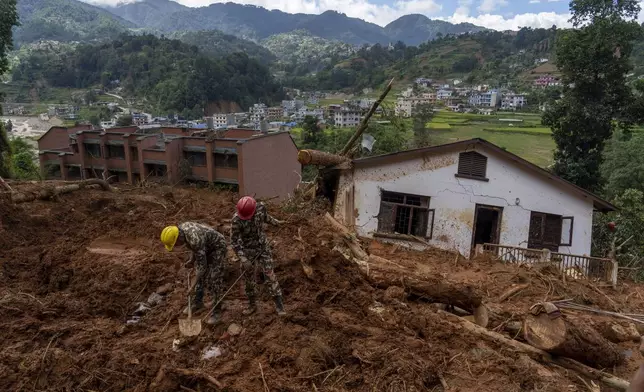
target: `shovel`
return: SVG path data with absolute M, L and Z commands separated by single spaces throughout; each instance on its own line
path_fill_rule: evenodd
M 179 328 L 182 335 L 187 336 L 195 336 L 200 334 L 202 327 L 201 320 L 200 318 L 192 319 L 191 294 L 190 275 L 189 271 L 188 278 L 188 285 L 189 289 L 188 296 L 188 319 L 179 319 Z

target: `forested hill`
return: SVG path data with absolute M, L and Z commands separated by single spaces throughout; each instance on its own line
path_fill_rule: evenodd
M 216 30 L 209 30 L 207 31 L 188 31 L 176 32 L 169 35 L 169 38 L 178 39 L 188 44 L 196 46 L 205 54 L 215 57 L 220 57 L 237 52 L 244 52 L 250 57 L 258 60 L 264 64 L 269 64 L 276 60 L 276 55 L 269 50 L 251 41 L 245 40 L 232 35 L 225 34 Z
M 101 8 L 75 0 L 18 0 L 17 7 L 21 25 L 15 29 L 14 40 L 18 45 L 44 39 L 62 41 L 74 41 L 100 39 L 116 37 L 135 25 Z
M 296 76 L 289 78 L 287 85 L 305 89 L 333 90 L 342 89 L 352 89 L 358 91 L 366 87 L 375 87 L 394 77 L 398 80 L 412 80 L 418 77 L 424 77 L 442 80 L 458 78 L 470 83 L 483 83 L 499 86 L 509 82 L 518 83 L 522 82 L 540 60 L 544 58 L 554 62 L 554 46 L 557 29 L 537 29 L 525 28 L 516 33 L 507 33 L 490 31 L 454 36 L 447 36 L 415 46 L 407 46 L 400 41 L 391 48 L 380 45 L 360 48 L 353 56 L 330 65 L 313 75 L 305 76 Z
M 236 53 L 217 59 L 202 54 L 197 47 L 189 45 L 177 40 L 156 37 L 152 35 L 134 36 L 125 35 L 107 43 L 79 45 L 67 51 L 58 52 L 55 56 L 49 51 L 42 52 L 35 50 L 13 70 L 13 81 L 26 83 L 43 84 L 55 87 L 84 88 L 120 85 L 126 94 L 144 98 L 159 111 L 181 111 L 185 108 L 204 108 L 208 102 L 221 101 L 235 102 L 245 108 L 259 101 L 270 103 L 281 99 L 283 95 L 282 89 L 275 81 L 267 68 L 243 53 Z

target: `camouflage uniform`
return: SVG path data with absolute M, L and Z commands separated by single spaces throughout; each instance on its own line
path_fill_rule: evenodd
M 227 251 L 227 247 L 224 235 L 210 227 L 202 224 L 191 222 L 185 222 L 178 226 L 184 237 L 186 246 L 193 251 L 190 260 L 195 263 L 198 278 L 195 288 L 195 293 L 193 299 L 193 307 L 203 307 L 204 289 L 207 289 L 213 297 L 213 305 L 218 302 L 222 294 L 223 276 Z
M 256 295 L 256 276 L 257 268 L 261 266 L 263 273 L 269 284 L 268 289 L 272 297 L 281 297 L 282 293 L 280 287 L 273 270 L 273 262 L 270 247 L 264 229 L 264 224 L 267 223 L 274 225 L 279 225 L 279 221 L 268 214 L 266 207 L 263 203 L 258 203 L 255 213 L 251 220 L 242 220 L 236 213 L 232 219 L 231 238 L 232 246 L 237 255 L 242 259 L 241 271 L 246 271 L 245 282 L 245 291 L 249 301 L 254 302 Z

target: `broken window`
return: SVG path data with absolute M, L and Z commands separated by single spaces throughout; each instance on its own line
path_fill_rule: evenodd
M 238 158 L 236 154 L 215 153 L 215 166 L 225 168 L 238 168 Z
M 533 249 L 548 249 L 554 252 L 558 252 L 560 246 L 571 246 L 573 233 L 573 217 L 563 217 L 559 215 L 549 214 L 537 212 L 531 212 L 528 243 L 528 248 Z
M 486 180 L 487 157 L 479 153 L 472 151 L 459 153 L 458 171 L 457 176 L 474 179 L 482 179 Z
M 207 165 L 206 158 L 206 154 L 203 152 L 186 151 L 185 153 L 184 151 L 184 158 L 188 161 L 191 166 L 205 166 Z
M 124 146 L 118 145 L 107 145 L 106 148 L 106 152 L 107 158 L 125 159 L 125 151 Z
M 88 157 L 100 158 L 102 156 L 101 151 L 100 144 L 95 144 L 85 143 L 84 146 L 85 148 L 85 152 Z
M 396 193 L 383 190 L 381 199 L 380 210 L 378 218 L 378 231 L 382 233 L 399 234 L 411 235 L 431 239 L 433 230 L 434 210 L 429 210 L 429 197 Z

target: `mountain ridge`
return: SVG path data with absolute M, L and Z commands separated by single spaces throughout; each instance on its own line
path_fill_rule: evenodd
M 349 17 L 343 13 L 331 10 L 319 14 L 288 13 L 277 10 L 270 10 L 258 6 L 233 3 L 214 3 L 204 7 L 187 7 L 170 0 L 144 0 L 138 2 L 122 4 L 115 7 L 104 7 L 110 12 L 131 22 L 139 24 L 143 27 L 168 33 L 181 30 L 219 30 L 226 34 L 231 34 L 241 38 L 259 41 L 276 34 L 288 33 L 298 30 L 304 30 L 322 38 L 358 45 L 369 44 L 389 44 L 400 40 L 409 45 L 415 45 L 434 39 L 439 33 L 443 35 L 482 31 L 487 29 L 467 23 L 455 24 L 439 20 L 433 20 L 423 15 L 417 14 L 405 15 L 383 27 L 358 18 Z M 413 17 L 414 23 L 407 23 Z

